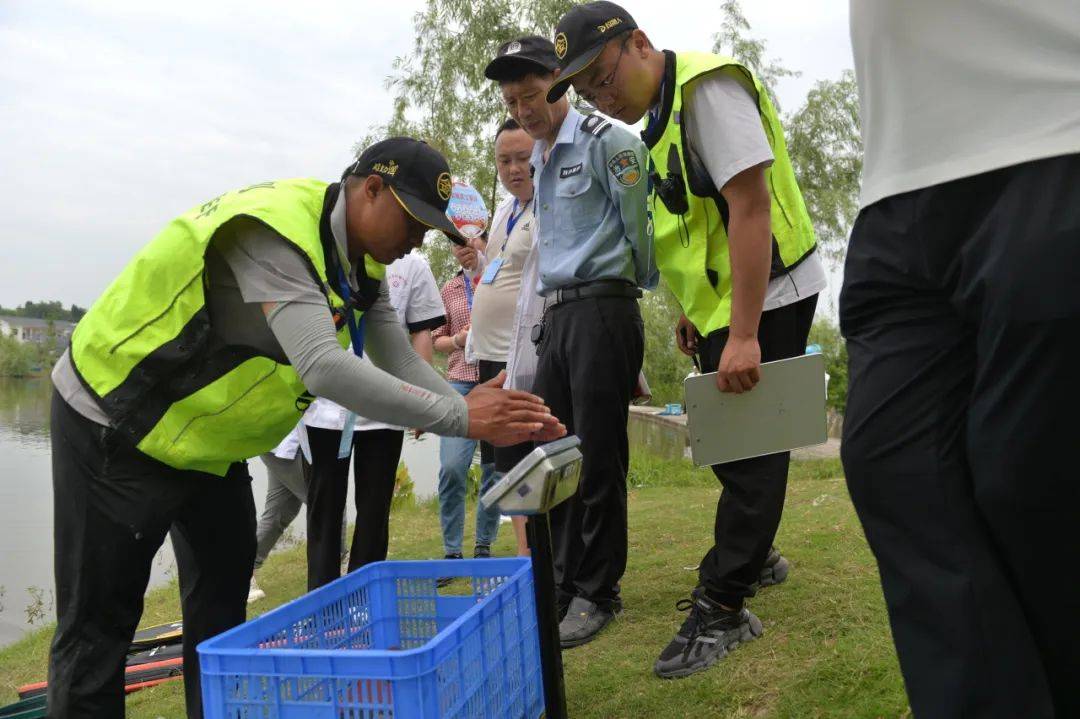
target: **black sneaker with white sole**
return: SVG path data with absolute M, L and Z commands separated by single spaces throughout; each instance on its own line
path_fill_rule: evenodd
M 690 614 L 674 638 L 661 653 L 654 665 L 654 673 L 661 678 L 680 678 L 704 670 L 725 656 L 739 645 L 759 637 L 763 632 L 761 621 L 745 607 L 738 610 L 727 610 L 706 596 L 702 587 L 694 589 L 689 599 L 680 600 L 675 607 L 681 611 L 689 610 Z
M 771 547 L 763 567 L 759 576 L 759 587 L 765 587 L 775 585 L 783 582 L 787 578 L 790 568 L 790 564 L 788 560 L 782 556 L 775 547 Z

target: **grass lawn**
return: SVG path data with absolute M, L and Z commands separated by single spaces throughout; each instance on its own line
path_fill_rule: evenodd
M 628 569 L 622 584 L 625 610 L 608 631 L 593 643 L 564 653 L 569 714 L 573 719 L 799 717 L 897 718 L 910 716 L 889 632 L 875 566 L 851 506 L 837 459 L 795 463 L 777 544 L 793 565 L 787 583 L 764 590 L 748 604 L 764 623 L 765 634 L 705 672 L 686 679 L 663 682 L 652 675 L 652 662 L 686 615 L 675 611 L 675 602 L 688 594 L 696 579 L 695 565 L 711 543 L 712 521 L 720 488 L 710 472 L 637 454 L 632 462 L 629 510 L 631 543 Z M 441 543 L 434 503 L 397 509 L 392 519 L 390 556 L 394 558 L 441 557 Z M 0 703 L 15 700 L 15 686 L 44 677 L 50 628 L 45 628 L 0 651 Z M 267 597 L 249 608 L 259 614 L 302 593 L 306 578 L 302 546 L 273 555 L 258 577 Z M 127 703 L 129 718 L 183 717 L 181 682 L 131 694 Z M 143 625 L 159 623 L 179 618 L 176 583 L 148 594 Z M 510 555 L 513 545 L 509 525 L 503 525 L 495 552 Z

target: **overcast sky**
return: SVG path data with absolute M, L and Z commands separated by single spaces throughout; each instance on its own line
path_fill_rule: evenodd
M 0 15 L 0 304 L 10 307 L 27 300 L 52 299 L 88 306 L 139 248 L 173 216 L 226 190 L 278 177 L 310 176 L 333 180 L 348 161 L 351 145 L 371 127 L 390 118 L 390 97 L 383 85 L 395 57 L 411 52 L 413 13 L 424 4 L 420 0 L 284 2 L 84 0 L 1 0 Z M 785 110 L 796 109 L 815 80 L 834 78 L 851 65 L 846 0 L 742 0 L 754 34 L 767 40 L 771 54 L 804 75 L 784 81 L 777 90 Z M 719 2 L 630 0 L 623 3 L 656 44 L 675 49 L 709 49 L 720 22 Z

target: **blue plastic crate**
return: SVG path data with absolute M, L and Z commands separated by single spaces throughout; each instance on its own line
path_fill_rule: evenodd
M 204 708 L 207 719 L 283 719 L 317 717 L 347 719 L 537 719 L 544 709 L 532 570 L 529 558 L 379 562 L 368 566 L 199 645 Z M 435 586 L 438 577 L 466 577 L 440 589 Z

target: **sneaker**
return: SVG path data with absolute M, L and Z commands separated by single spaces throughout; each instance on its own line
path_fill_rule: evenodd
M 247 599 L 247 603 L 250 604 L 262 599 L 266 596 L 265 592 L 259 587 L 253 575 L 250 583 L 249 592 Z
M 654 665 L 654 673 L 661 678 L 676 678 L 688 676 L 705 669 L 724 657 L 739 645 L 759 637 L 763 633 L 762 622 L 747 609 L 727 610 L 706 596 L 702 587 L 693 589 L 690 599 L 681 599 L 676 606 L 679 611 L 689 610 L 690 614 L 674 638 L 661 653 Z
M 603 609 L 595 603 L 580 597 L 574 597 L 569 604 L 565 616 L 560 622 L 559 629 L 561 647 L 565 649 L 580 646 L 593 640 L 615 617 L 617 609 Z
M 491 551 L 489 546 L 477 545 L 474 548 L 473 558 L 478 559 L 491 558 Z
M 457 577 L 441 577 L 436 580 L 436 588 L 442 588 L 447 586 L 453 582 Z M 444 558 L 449 560 L 454 559 L 463 559 L 463 555 L 460 553 L 454 553 L 450 554 L 446 554 Z
M 781 555 L 775 547 L 771 547 L 763 567 L 759 576 L 759 587 L 765 587 L 775 585 L 783 582 L 787 578 L 790 567 L 789 561 Z

